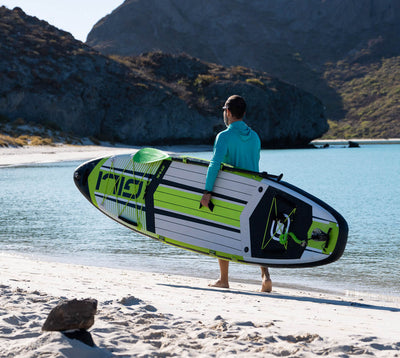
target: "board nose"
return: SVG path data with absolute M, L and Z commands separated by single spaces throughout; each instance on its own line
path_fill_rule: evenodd
M 89 176 L 93 169 L 94 169 L 101 159 L 96 159 L 84 163 L 77 168 L 75 170 L 73 176 L 74 181 L 76 186 L 83 195 L 90 201 L 90 194 L 89 190 L 88 181 Z

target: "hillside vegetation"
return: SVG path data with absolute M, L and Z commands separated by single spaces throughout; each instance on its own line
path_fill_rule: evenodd
M 25 126 L 40 126 L 44 129 L 77 137 L 90 137 L 99 140 L 138 145 L 194 144 L 212 144 L 217 133 L 223 128 L 222 106 L 228 96 L 238 93 L 246 98 L 248 105 L 247 123 L 259 134 L 263 147 L 291 147 L 306 146 L 309 142 L 325 133 L 328 127 L 321 101 L 310 93 L 262 72 L 239 66 L 227 67 L 204 61 L 185 54 L 172 55 L 157 51 L 135 56 L 106 56 L 46 22 L 27 15 L 19 7 L 12 10 L 0 6 L 0 114 L 1 118 L 0 131 L 5 135 L 22 137 Z
M 328 138 L 400 138 L 400 56 L 396 57 L 387 58 L 373 64 L 351 63 L 343 61 L 328 67 L 324 74 L 329 85 L 336 89 L 342 98 L 344 119 L 337 121 L 329 120 L 330 129 L 323 137 Z
M 96 24 L 87 37 L 87 44 L 104 54 L 135 55 L 155 49 L 174 54 L 185 52 L 199 59 L 229 67 L 243 66 L 267 73 L 307 91 L 320 98 L 325 107 L 330 129 L 324 137 L 370 137 L 375 138 L 400 137 L 399 81 L 400 31 L 400 0 L 376 0 L 360 1 L 338 0 L 256 0 L 249 2 L 238 0 L 218 0 L 205 2 L 196 0 L 127 0 Z

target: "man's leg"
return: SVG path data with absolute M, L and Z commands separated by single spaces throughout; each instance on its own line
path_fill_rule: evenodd
M 228 277 L 229 269 L 229 261 L 218 259 L 220 270 L 220 278 L 214 283 L 208 285 L 211 287 L 229 288 L 229 281 Z
M 269 272 L 267 267 L 260 267 L 261 269 L 262 283 L 261 292 L 271 292 L 272 290 L 272 282 L 270 278 Z

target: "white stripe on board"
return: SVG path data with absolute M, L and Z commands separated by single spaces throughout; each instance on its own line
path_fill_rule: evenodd
M 217 194 L 234 197 L 240 200 L 247 201 L 258 187 L 260 183 L 252 179 L 222 171 L 220 171 L 216 180 L 213 191 Z M 177 162 L 173 162 L 170 166 L 165 174 L 163 179 L 178 183 L 183 185 L 190 186 L 200 189 L 204 189 L 207 169 L 208 168 L 196 165 L 190 165 Z
M 171 213 L 171 218 L 182 216 L 186 217 L 194 220 L 188 220 L 190 223 L 195 221 L 199 221 L 210 222 L 210 226 L 215 225 L 217 225 L 232 229 L 234 231 L 240 230 L 240 228 L 236 226 L 225 223 L 219 221 L 215 221 L 197 216 L 186 213 L 179 211 L 168 209 L 164 207 L 160 206 L 154 206 L 154 211 L 156 212 L 157 210 Z M 231 229 L 226 231 L 231 232 Z
M 174 227 L 177 231 L 183 231 L 183 229 L 193 230 L 202 233 L 201 236 L 208 235 L 213 235 L 217 236 L 223 240 L 227 240 L 232 242 L 230 246 L 234 247 L 241 242 L 241 235 L 239 232 L 235 232 L 228 230 L 224 230 L 223 228 L 214 226 L 212 223 L 208 224 L 204 224 L 197 222 L 193 222 L 186 220 L 178 218 L 171 217 L 167 215 L 159 214 L 155 214 L 155 223 L 156 229 L 161 228 L 166 225 L 170 225 Z
M 167 216 L 156 214 L 155 216 L 156 234 L 191 245 L 197 246 L 217 251 L 222 251 L 230 254 L 241 255 L 242 253 L 242 247 L 240 239 L 240 234 L 224 230 L 220 228 L 216 228 L 211 225 L 205 225 L 198 223 L 194 223 Z

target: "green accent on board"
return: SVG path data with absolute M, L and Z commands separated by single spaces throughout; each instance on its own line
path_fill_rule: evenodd
M 328 223 L 324 223 L 313 221 L 313 222 L 308 231 L 307 237 L 308 237 L 308 246 L 316 249 L 320 249 L 325 254 L 331 254 L 335 248 L 337 243 L 337 239 L 339 234 L 339 229 L 337 223 L 332 222 Z M 317 241 L 311 240 L 313 230 L 318 228 L 327 233 L 331 229 L 329 236 L 330 237 L 328 247 L 325 247 L 326 243 Z
M 154 206 L 198 217 L 216 222 L 219 222 L 237 227 L 240 227 L 240 215 L 245 206 L 219 200 L 213 197 L 212 200 L 214 207 L 212 212 L 206 208 L 199 208 L 201 196 L 200 194 L 195 194 L 175 189 L 159 186 L 154 195 Z
M 279 237 L 279 241 L 287 250 L 287 248 L 289 237 L 296 243 L 304 247 L 306 246 L 306 242 L 307 241 L 298 239 L 294 233 L 292 232 L 288 232 L 286 233 L 282 233 Z
M 122 216 L 127 209 L 129 203 L 129 214 L 130 220 L 135 223 L 137 230 L 146 230 L 146 225 L 144 215 L 144 208 L 146 188 L 150 182 L 146 177 L 147 174 L 154 174 L 158 169 L 167 154 L 163 152 L 155 150 L 143 151 L 140 159 L 145 162 L 135 162 L 132 157 L 128 160 L 126 160 L 123 168 L 116 168 L 112 157 L 104 158 L 96 167 L 92 172 L 93 176 L 89 181 L 92 202 L 98 207 L 106 203 L 106 199 L 112 199 L 107 201 L 107 206 L 115 216 Z M 96 192 L 103 194 L 103 199 L 96 198 L 94 194 Z M 101 167 L 108 162 L 108 169 Z
M 91 172 L 88 178 L 88 182 L 89 190 L 91 201 L 96 207 L 98 207 L 96 198 L 95 197 L 95 192 L 94 188 L 96 187 L 97 180 L 101 166 L 110 158 L 106 157 L 99 161 L 99 162 L 96 166 Z
M 144 148 L 135 153 L 135 154 L 132 159 L 133 159 L 133 162 L 138 163 L 151 163 L 159 161 L 170 158 L 170 156 L 166 152 L 153 148 Z

